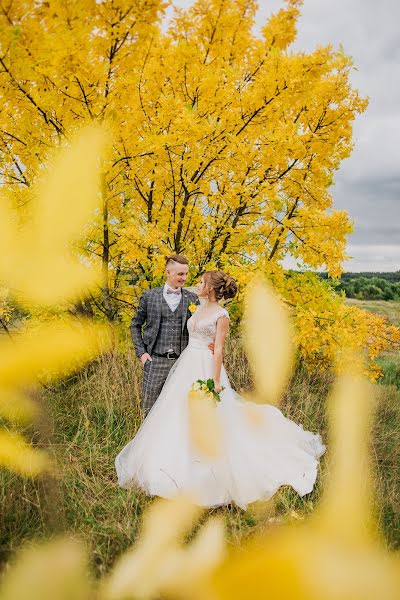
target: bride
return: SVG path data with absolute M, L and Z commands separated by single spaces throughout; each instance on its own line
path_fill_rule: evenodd
M 228 311 L 219 304 L 220 300 L 234 297 L 237 290 L 235 280 L 218 270 L 205 273 L 196 287 L 201 304 L 188 321 L 189 343 L 172 368 L 158 398 L 134 438 L 122 449 L 115 461 L 119 486 L 126 488 L 137 486 L 150 495 L 171 498 L 182 492 L 190 493 L 201 506 L 212 507 L 233 503 L 244 509 L 253 501 L 270 498 L 282 485 L 291 485 L 301 497 L 312 491 L 317 475 L 319 458 L 325 451 L 320 435 L 309 432 L 287 418 L 275 406 L 251 403 L 253 411 L 258 412 L 260 423 L 255 427 L 247 417 L 246 412 L 249 402 L 244 400 L 232 389 L 222 362 L 223 347 L 229 327 Z M 189 433 L 188 394 L 191 384 L 200 379 L 205 380 L 213 377 L 216 391 L 220 392 L 221 401 L 215 406 L 223 429 L 223 448 L 216 459 L 201 457 L 192 447 Z M 214 342 L 214 353 L 207 347 Z

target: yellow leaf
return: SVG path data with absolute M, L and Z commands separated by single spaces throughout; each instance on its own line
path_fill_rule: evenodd
M 97 128 L 85 128 L 74 142 L 59 156 L 52 167 L 50 173 L 35 191 L 32 210 L 29 220 L 20 228 L 14 221 L 12 211 L 5 198 L 0 204 L 0 276 L 4 279 L 24 297 L 40 303 L 54 303 L 60 300 L 73 299 L 100 281 L 101 273 L 91 265 L 85 265 L 80 257 L 72 252 L 72 243 L 85 236 L 85 226 L 95 223 L 96 217 L 95 211 L 101 209 L 100 166 L 100 154 L 104 141 L 104 134 Z
M 114 570 L 104 583 L 101 595 L 105 600 L 148 599 L 162 596 L 183 598 L 188 597 L 205 598 L 201 593 L 203 582 L 208 580 L 209 575 L 221 561 L 224 555 L 224 528 L 220 518 L 211 518 L 189 544 L 184 541 L 203 511 L 192 503 L 191 497 L 179 496 L 172 501 L 158 500 L 147 510 L 144 518 L 142 532 L 138 542 L 134 547 L 118 560 Z
M 371 421 L 373 404 L 372 385 L 359 376 L 344 374 L 337 379 L 328 405 L 331 423 L 329 448 L 331 457 L 330 476 L 320 508 L 324 529 L 331 531 L 332 535 L 339 535 L 352 541 L 365 538 L 369 533 L 371 510 L 371 479 L 368 452 L 368 437 Z M 350 366 L 353 361 L 349 358 Z
M 37 413 L 37 407 L 32 400 L 17 389 L 0 387 L 0 415 L 5 418 L 15 423 L 24 424 L 28 423 Z
M 19 553 L 17 562 L 11 567 L 4 577 L 0 590 L 0 596 L 2 600 L 51 600 L 86 600 L 91 597 L 85 556 L 82 545 L 70 539 L 60 539 L 41 546 L 37 545 Z
M 61 373 L 66 374 L 108 349 L 111 343 L 111 337 L 109 328 L 96 324 L 71 321 L 70 322 L 56 323 L 50 323 L 38 331 L 28 333 L 15 344 L 12 339 L 0 342 L 0 386 L 22 385 L 35 382 L 44 369 L 49 376 L 54 378 Z
M 255 401 L 277 404 L 287 384 L 292 364 L 292 356 L 291 331 L 288 316 L 281 303 L 267 284 L 259 282 L 252 287 L 247 299 L 247 308 L 244 320 L 245 339 L 246 347 L 255 379 L 256 391 Z
M 210 459 L 218 458 L 221 450 L 223 433 L 222 427 L 218 413 L 216 402 L 208 393 L 199 390 L 189 392 L 188 401 L 189 427 L 190 440 L 194 451 L 199 453 L 204 457 Z
M 38 450 L 34 450 L 30 445 L 26 443 L 22 436 L 16 433 L 0 430 L 0 465 L 14 471 L 26 476 L 33 477 L 50 468 L 50 461 L 44 452 Z

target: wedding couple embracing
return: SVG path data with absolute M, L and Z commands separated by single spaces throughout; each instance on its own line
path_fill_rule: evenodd
M 309 432 L 284 416 L 278 408 L 270 405 L 252 403 L 252 409 L 259 417 L 256 427 L 245 412 L 249 402 L 243 399 L 232 389 L 222 361 L 224 343 L 229 329 L 229 312 L 219 303 L 236 295 L 237 285 L 231 277 L 220 271 L 206 271 L 196 286 L 196 294 L 183 288 L 189 273 L 188 259 L 179 255 L 172 255 L 166 259 L 166 282 L 163 287 L 147 290 L 143 294 L 131 325 L 132 337 L 136 353 L 143 366 L 142 406 L 145 419 L 135 436 L 122 450 L 115 460 L 119 485 L 124 488 L 139 487 L 149 495 L 171 498 L 181 493 L 189 493 L 200 506 L 213 507 L 234 503 L 244 509 L 253 501 L 270 498 L 282 485 L 292 486 L 301 497 L 312 491 L 317 475 L 319 458 L 325 451 L 320 435 Z M 216 392 L 220 392 L 220 401 L 215 405 L 223 433 L 221 450 L 215 459 L 204 457 L 194 450 L 190 437 L 188 394 L 194 381 L 213 379 Z

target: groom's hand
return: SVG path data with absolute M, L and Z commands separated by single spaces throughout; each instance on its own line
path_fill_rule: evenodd
M 153 361 L 152 360 L 151 356 L 147 353 L 144 353 L 140 358 L 141 363 L 144 368 L 145 363 L 149 360 L 149 361 Z
M 208 347 L 213 354 L 214 352 L 215 345 L 212 341 L 208 346 Z

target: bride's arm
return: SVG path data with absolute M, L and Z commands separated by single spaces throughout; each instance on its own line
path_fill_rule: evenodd
M 214 378 L 215 389 L 217 392 L 221 391 L 220 376 L 222 364 L 223 348 L 226 336 L 228 332 L 229 328 L 229 318 L 225 316 L 221 316 L 217 322 L 216 336 L 215 340 L 214 357 Z

